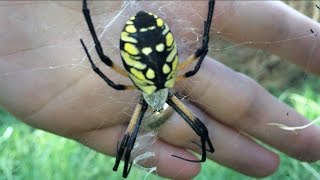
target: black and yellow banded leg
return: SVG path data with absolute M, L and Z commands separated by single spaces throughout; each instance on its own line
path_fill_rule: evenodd
M 131 119 L 128 126 L 124 136 L 121 142 L 120 147 L 118 147 L 117 152 L 116 160 L 115 164 L 113 168 L 114 171 L 117 171 L 119 165 L 124 153 L 124 163 L 123 176 L 125 179 L 128 175 L 132 166 L 132 162 L 130 163 L 129 164 L 131 152 L 134 146 L 139 129 L 144 115 L 147 109 L 148 105 L 141 95 L 140 101 L 136 106 Z
M 82 9 L 83 13 L 84 16 L 91 34 L 95 44 L 95 48 L 100 58 L 104 63 L 105 64 L 110 67 L 115 71 L 123 76 L 128 77 L 128 76 L 127 72 L 118 66 L 119 65 L 114 64 L 110 58 L 104 54 L 102 47 L 97 36 L 90 16 L 90 11 L 87 6 L 87 1 L 85 0 L 83 0 L 83 5 Z
M 169 93 L 168 97 L 167 102 L 187 123 L 195 132 L 200 138 L 201 145 L 198 145 L 201 147 L 202 151 L 202 156 L 200 160 L 191 160 L 181 157 L 175 155 L 171 155 L 174 157 L 191 162 L 205 162 L 206 160 L 206 153 L 207 151 L 211 153 L 215 152 L 214 151 L 214 148 L 209 137 L 208 131 L 205 125 L 187 108 L 176 96 L 171 93 Z M 207 150 L 206 145 L 208 145 L 208 149 Z
M 91 57 L 82 39 L 80 39 L 80 41 L 82 45 L 89 60 L 93 70 L 105 81 L 108 85 L 117 90 L 133 90 L 137 88 L 133 85 L 126 85 L 116 84 L 112 81 L 105 75 L 101 72 L 99 68 L 96 66 L 91 58 Z
M 208 12 L 207 19 L 208 20 L 204 21 L 204 32 L 202 42 L 202 47 L 198 48 L 195 53 L 189 57 L 179 65 L 178 70 L 181 70 L 185 68 L 196 60 L 198 59 L 198 61 L 193 70 L 187 72 L 177 77 L 177 80 L 181 80 L 182 79 L 187 78 L 196 74 L 200 68 L 203 61 L 208 51 L 209 36 L 212 19 L 214 11 L 215 1 L 216 0 L 209 0 Z

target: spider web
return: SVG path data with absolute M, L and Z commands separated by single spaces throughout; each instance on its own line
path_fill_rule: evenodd
M 185 59 L 197 49 L 202 43 L 202 33 L 203 25 L 202 23 L 205 18 L 195 10 L 202 6 L 207 6 L 207 3 L 199 3 L 196 8 L 193 3 L 173 1 L 172 2 L 154 1 L 123 1 L 106 2 L 98 1 L 88 3 L 90 8 L 96 30 L 105 52 L 116 64 L 121 65 L 119 53 L 119 35 L 123 26 L 129 17 L 141 10 L 151 12 L 162 18 L 168 23 L 176 41 L 180 59 Z M 308 75 L 295 66 L 283 61 L 278 57 L 260 50 L 247 48 L 246 45 L 261 44 L 265 44 L 271 46 L 278 44 L 286 44 L 295 43 L 295 40 L 302 39 L 309 39 L 314 48 L 310 49 L 309 56 L 306 61 L 311 61 L 318 39 L 317 30 L 313 29 L 314 33 L 310 32 L 308 27 L 300 27 L 306 29 L 305 34 L 294 37 L 278 39 L 270 41 L 259 42 L 241 37 L 242 43 L 230 43 L 224 40 L 221 35 L 232 37 L 233 34 L 223 34 L 223 27 L 217 28 L 213 25 L 211 31 L 215 31 L 215 36 L 211 38 L 209 55 L 238 71 L 245 73 L 256 80 L 266 88 L 272 88 L 277 87 L 285 93 L 289 88 L 298 76 L 304 76 L 306 79 Z M 46 45 L 34 51 L 30 51 L 29 49 L 17 48 L 20 54 L 21 59 L 34 62 L 23 67 L 5 68 L 0 68 L 0 82 L 23 76 L 31 72 L 36 73 L 40 76 L 45 76 L 60 73 L 71 72 L 75 76 L 81 76 L 91 68 L 84 53 L 79 55 L 80 43 L 76 44 L 74 38 L 79 39 L 83 37 L 95 61 L 100 68 L 106 67 L 99 60 L 95 52 L 93 43 L 83 19 L 82 24 L 78 25 L 69 39 L 57 39 L 55 45 Z M 147 171 L 144 179 L 148 179 L 150 173 L 157 171 L 155 158 L 155 153 L 150 151 L 151 147 L 158 139 L 158 129 L 154 130 L 141 131 L 137 139 L 132 155 L 134 164 Z M 130 119 L 137 96 L 132 96 L 132 92 L 120 92 L 125 95 L 119 98 L 118 93 L 110 93 L 104 83 L 97 87 L 92 87 L 89 95 L 104 99 L 106 103 L 100 103 L 89 108 L 89 110 L 98 113 L 103 113 L 107 112 L 106 108 L 112 104 L 122 104 L 123 108 L 119 112 L 115 112 Z M 75 94 L 64 97 L 64 105 L 80 102 L 81 97 Z M 70 8 L 68 13 L 64 14 L 65 18 L 74 13 L 72 2 L 66 3 L 58 3 L 58 5 L 51 5 L 54 9 L 62 5 Z M 307 126 L 295 127 L 290 127 L 280 124 L 266 124 L 266 126 L 271 125 L 284 130 L 296 131 Z M 50 61 L 44 62 L 41 61 L 41 56 L 35 55 L 39 51 L 51 51 Z M 108 72 L 114 82 L 120 82 L 126 84 L 131 82 L 114 73 Z M 316 177 L 320 177 L 319 173 L 314 171 L 313 167 L 307 164 L 302 164 L 308 171 Z M 55 29 L 59 30 L 59 24 L 48 24 L 42 29 Z M 41 35 L 41 29 L 31 29 L 31 31 L 44 40 L 47 38 Z M 183 94 L 187 101 L 200 103 L 197 99 L 193 99 L 189 94 Z M 174 6 L 183 6 L 184 12 L 172 12 Z M 5 60 L 12 60 L 10 55 L 17 52 L 11 52 L 2 57 Z M 146 161 L 150 162 L 151 166 L 146 168 L 139 163 Z M 228 9 L 218 11 L 222 14 L 215 14 L 214 18 L 228 12 Z M 37 23 L 42 17 L 36 15 L 33 19 L 33 23 Z M 194 18 L 198 18 L 200 23 L 195 25 L 190 21 Z M 65 60 L 60 57 L 52 54 L 65 53 Z M 97 127 L 97 131 L 105 122 L 111 120 L 106 117 L 104 121 Z M 198 82 L 188 79 L 188 83 L 193 83 L 196 88 Z M 13 4 L 0 4 L 0 8 L 5 8 Z M 117 9 L 110 9 L 110 3 L 116 4 Z M 38 2 L 31 5 L 35 7 L 44 3 Z M 23 6 L 23 3 L 16 2 L 15 6 Z M 183 89 L 188 88 L 178 84 L 179 89 Z M 89 78 L 94 79 L 96 75 L 92 73 Z M 114 125 L 119 119 L 112 119 Z M 310 3 L 313 7 L 314 2 L 300 2 L 303 3 Z M 172 152 L 167 152 L 168 156 L 172 156 Z M 72 17 L 67 21 L 72 24 Z M 149 111 L 146 117 L 153 113 Z M 170 16 L 167 14 L 175 14 L 175 16 Z M 111 71 L 107 67 L 105 71 Z M 307 105 L 309 102 L 302 102 Z M 122 170 L 121 165 L 118 171 Z M 226 22 L 224 26 L 229 26 Z M 66 133 L 70 129 L 65 129 Z M 59 37 L 58 32 L 55 36 Z M 7 136 L 7 130 L 4 134 Z M 226 19 L 227 22 L 232 20 Z M 74 126 L 77 126 L 76 121 Z

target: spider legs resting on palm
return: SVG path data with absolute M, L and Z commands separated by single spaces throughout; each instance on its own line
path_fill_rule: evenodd
M 102 61 L 108 66 L 112 67 L 113 65 L 113 63 L 110 58 L 105 55 L 104 56 L 103 50 L 101 46 L 100 42 L 97 36 L 91 19 L 90 12 L 90 11 L 87 6 L 87 1 L 85 0 L 83 0 L 83 9 L 82 7 L 83 14 L 87 23 L 89 29 L 95 44 L 95 47 L 98 54 Z
M 99 40 L 96 34 L 90 15 L 90 11 L 87 6 L 87 1 L 83 0 L 83 5 L 82 10 L 86 21 L 90 32 L 95 44 L 95 48 L 102 62 L 106 65 L 113 69 L 114 71 L 123 76 L 128 77 L 128 76 L 127 72 L 112 62 L 110 58 L 104 54 Z M 103 79 L 107 82 L 107 84 L 117 90 L 122 90 L 137 89 L 133 86 L 120 85 L 116 84 L 100 71 L 100 69 L 96 66 L 91 58 L 89 53 L 82 39 L 80 39 L 80 41 L 84 49 L 89 60 L 93 70 Z
M 209 36 L 211 25 L 213 14 L 214 12 L 215 0 L 209 0 L 209 6 L 208 10 L 207 19 L 208 20 L 204 21 L 204 30 L 202 42 L 202 47 L 196 50 L 197 51 L 186 60 L 182 62 L 179 66 L 179 70 L 181 70 L 185 68 L 193 62 L 198 59 L 197 63 L 194 68 L 194 69 L 187 72 L 182 75 L 183 76 L 178 77 L 178 80 L 182 78 L 187 78 L 192 76 L 196 74 L 200 68 L 202 63 L 204 59 L 207 54 L 208 50 Z
M 105 81 L 108 85 L 117 90 L 126 90 L 135 89 L 135 86 L 129 85 L 116 84 L 111 80 L 103 73 L 101 71 L 94 63 L 82 39 L 80 39 L 80 41 L 83 47 L 88 58 L 93 70 Z
M 213 153 L 214 149 L 208 134 L 208 131 L 205 125 L 196 117 L 193 114 L 176 96 L 171 93 L 170 92 L 167 101 L 167 103 L 180 115 L 195 132 L 200 138 L 201 144 L 201 145 L 198 144 L 194 142 L 197 145 L 201 147 L 202 151 L 202 155 L 201 160 L 191 160 L 181 157 L 175 155 L 171 155 L 174 157 L 191 162 L 205 162 L 206 160 L 206 153 L 207 151 Z M 207 144 L 209 148 L 207 150 L 206 145 Z
M 202 155 L 201 160 L 197 161 L 198 160 L 191 160 L 187 159 L 174 155 L 173 156 L 187 161 L 194 162 L 204 162 L 206 159 L 206 151 L 213 153 L 214 149 L 212 144 L 209 138 L 208 131 L 204 124 L 196 117 L 192 113 L 177 97 L 172 94 L 169 94 L 167 101 L 168 104 L 179 113 L 181 117 L 185 120 L 201 139 L 201 144 L 193 143 L 201 147 L 202 151 Z M 178 69 L 181 70 L 185 68 L 193 62 L 198 59 L 197 63 L 193 70 L 187 72 L 177 77 L 177 81 L 186 78 L 190 77 L 196 74 L 200 68 L 203 61 L 208 51 L 209 36 L 214 10 L 215 0 L 209 0 L 209 5 L 208 10 L 207 19 L 204 23 L 204 30 L 202 42 L 202 47 L 196 50 L 197 51 L 186 60 L 179 65 Z M 206 147 L 206 142 L 208 145 L 208 150 Z
M 140 102 L 137 104 L 131 119 L 124 136 L 117 150 L 116 160 L 115 164 L 113 168 L 114 171 L 117 171 L 118 167 L 123 156 L 124 154 L 124 165 L 123 176 L 125 179 L 128 175 L 130 171 L 132 165 L 132 161 L 130 164 L 130 158 L 131 152 L 134 146 L 139 130 L 143 117 L 147 109 L 148 105 L 141 95 Z

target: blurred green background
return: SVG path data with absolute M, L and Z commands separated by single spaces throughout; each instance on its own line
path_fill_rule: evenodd
M 5 110 L 0 109 L 0 180 L 5 179 L 58 179 L 62 180 L 77 179 L 121 179 L 121 171 L 114 173 L 112 169 L 114 163 L 114 159 L 95 152 L 73 141 L 39 130 L 30 127 L 18 121 Z M 219 53 L 215 51 L 211 54 L 218 59 L 229 66 L 254 78 L 277 97 L 291 106 L 310 119 L 314 119 L 320 116 L 320 82 L 319 78 L 305 73 L 297 67 L 282 60 L 278 57 L 255 49 L 250 49 L 242 46 L 236 48 L 226 49 Z M 281 163 L 277 172 L 273 175 L 265 179 L 320 179 L 320 163 L 316 163 L 310 164 L 297 161 L 280 153 Z M 199 180 L 212 179 L 256 179 L 245 176 L 212 162 L 203 163 L 201 172 L 195 179 Z M 309 1 L 286 1 L 286 3 L 318 21 L 320 16 L 318 11 L 314 8 L 314 3 Z M 147 173 L 134 167 L 128 179 L 164 179 L 153 175 L 148 175 L 146 178 Z M 221 48 L 233 45 L 217 38 L 213 46 Z M 306 32 L 310 31 L 308 27 L 300 27 L 306 28 Z

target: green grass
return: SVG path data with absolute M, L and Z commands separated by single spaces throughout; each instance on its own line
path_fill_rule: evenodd
M 57 179 L 61 180 L 80 179 L 121 179 L 121 171 L 115 173 L 112 170 L 114 159 L 95 152 L 73 141 L 39 130 L 34 129 L 18 121 L 4 110 L 0 110 L 0 180 L 5 179 L 11 180 L 12 179 Z M 314 78 L 310 78 L 305 81 L 305 85 L 301 88 L 290 89 L 279 95 L 281 99 L 297 109 L 301 113 L 311 119 L 313 119 L 320 116 L 320 95 L 318 94 L 320 81 Z M 304 179 L 320 179 L 320 163 L 309 164 L 300 162 L 290 158 L 280 153 L 281 163 L 278 171 L 273 175 L 264 179 L 268 180 L 279 179 L 295 179 L 299 180 Z M 201 172 L 195 179 L 197 180 L 216 179 L 226 179 L 230 180 L 247 179 L 255 179 L 240 174 L 213 162 L 205 162 Z M 134 168 L 130 174 L 129 179 L 142 179 L 146 177 L 146 172 Z M 164 179 L 150 174 L 146 179 Z
M 112 170 L 114 159 L 103 155 L 81 145 L 71 140 L 54 135 L 40 130 L 34 129 L 18 121 L 13 117 L 4 111 L 0 111 L 1 126 L 0 127 L 0 144 L 1 148 L 0 155 L 0 180 L 5 179 L 9 180 L 14 179 L 59 179 L 59 180 L 68 179 L 122 179 L 120 173 L 114 173 Z M 136 170 L 132 170 L 131 176 L 141 179 L 145 176 L 145 172 Z

